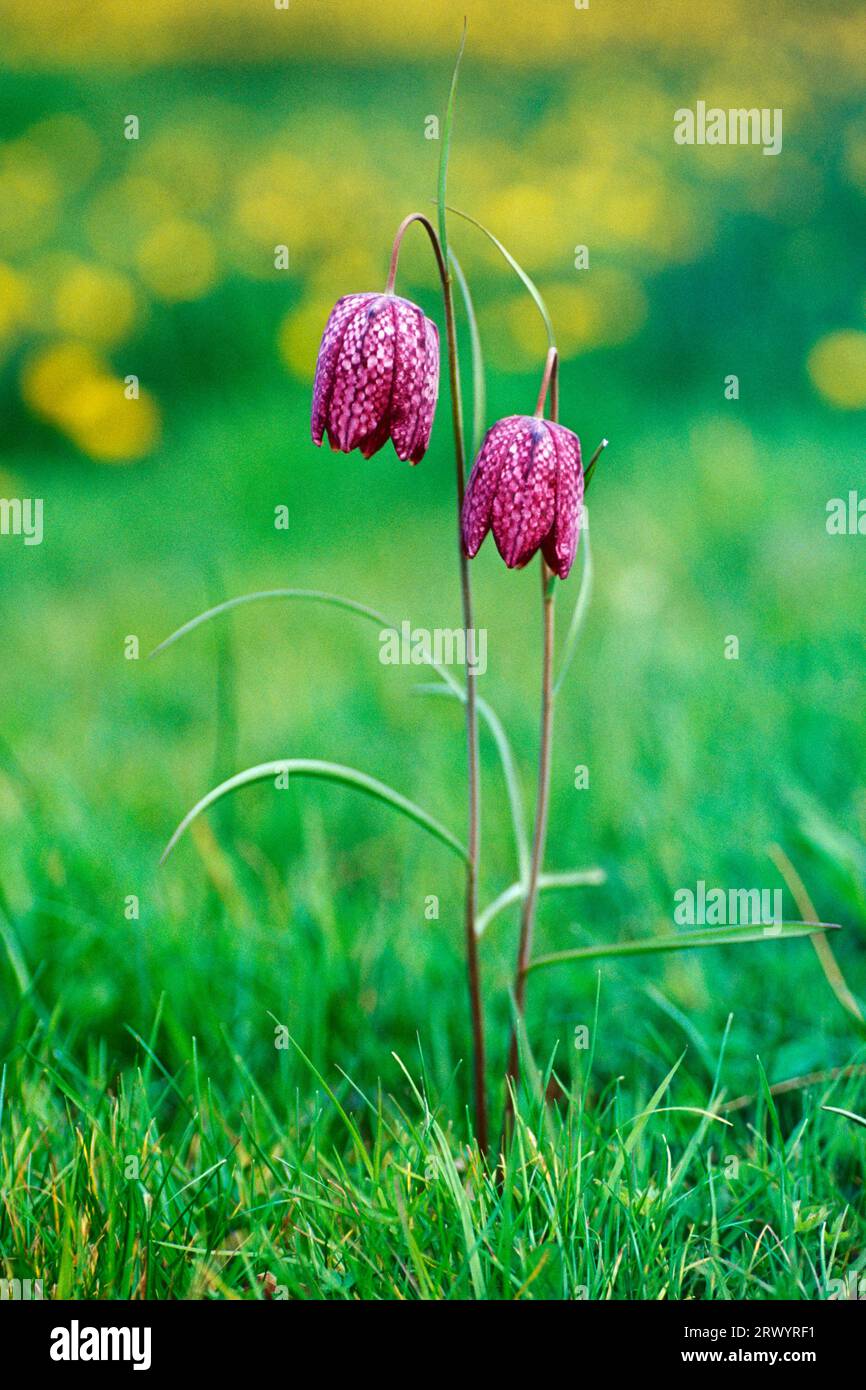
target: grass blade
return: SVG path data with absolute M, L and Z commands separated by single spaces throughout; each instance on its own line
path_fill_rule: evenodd
M 438 175 L 438 228 L 441 247 L 447 265 L 448 261 L 447 222 L 446 212 L 447 206 L 447 178 L 459 72 L 467 38 L 467 21 L 464 17 L 463 31 L 452 75 L 440 147 L 440 155 Z
M 602 1192 L 599 1211 L 603 1212 L 611 1195 L 615 1195 L 615 1189 L 626 1160 L 637 1145 L 649 1119 L 658 1107 L 685 1056 L 685 1051 L 674 1064 L 651 1098 L 646 1108 L 634 1118 L 632 1131 L 621 1147 Z
M 3 946 L 19 990 L 22 997 L 26 996 L 31 987 L 31 979 L 24 956 L 11 921 L 7 917 L 1 904 L 0 906 L 0 942 Z
M 209 609 L 185 623 L 149 653 L 151 659 L 183 637 L 209 621 L 238 607 L 252 603 L 277 599 L 286 599 L 321 603 L 363 617 L 380 628 L 390 631 L 399 631 L 399 626 L 373 608 L 352 599 L 322 591 L 291 588 L 283 588 L 256 592 L 232 598 Z M 431 660 L 425 662 L 455 694 L 465 697 L 462 685 L 447 668 Z
M 808 937 L 820 932 L 841 930 L 838 924 L 797 922 L 786 922 L 763 926 L 759 924 L 712 928 L 660 937 L 653 937 L 631 942 L 597 944 L 538 957 L 529 964 L 528 972 L 552 965 L 611 957 L 624 957 L 698 948 Z
M 816 936 L 811 940 L 827 982 L 841 1006 L 855 1021 L 860 1031 L 866 1031 L 866 1020 L 858 1002 L 848 984 L 829 943 L 823 936 Z M 814 919 L 819 915 L 804 883 L 793 863 L 780 845 L 774 843 L 769 846 L 768 853 L 784 880 L 796 903 L 798 911 L 804 919 Z
M 572 662 L 591 597 L 593 581 L 593 565 L 590 541 L 588 512 L 584 506 L 581 523 L 583 550 L 583 558 L 581 580 L 572 616 L 563 647 L 563 653 L 559 672 L 554 682 L 553 695 L 555 699 L 563 683 Z
M 369 606 L 352 599 L 322 591 L 293 588 L 281 588 L 256 592 L 227 600 L 201 613 L 181 626 L 149 653 L 149 660 L 206 623 L 241 606 L 259 602 L 279 599 L 305 601 L 324 604 L 363 618 L 383 630 L 396 631 L 398 626 L 381 613 Z M 521 878 L 528 873 L 529 853 L 522 799 L 514 758 L 504 727 L 492 707 L 480 697 L 476 702 L 479 713 L 488 725 L 497 747 L 502 765 L 511 806 Z M 447 693 L 465 702 L 466 694 L 464 686 L 447 668 L 429 660 L 428 664 L 442 682 L 441 686 L 421 686 L 424 693 Z
M 394 627 L 387 618 L 372 608 L 354 600 L 322 591 L 290 588 L 282 588 L 260 591 L 235 597 L 220 603 L 199 614 L 179 628 L 155 647 L 148 655 L 149 660 L 168 648 L 183 637 L 214 618 L 239 607 L 258 602 L 279 599 L 294 599 L 316 602 L 354 613 L 384 628 Z
M 260 781 L 275 779 L 282 774 L 331 781 L 363 792 L 396 809 L 450 848 L 462 858 L 467 859 L 467 850 L 452 833 L 427 812 L 379 780 L 352 768 L 319 760 L 299 759 L 287 759 L 257 765 L 233 776 L 209 791 L 185 816 L 171 837 L 160 859 L 161 864 L 165 863 L 178 841 L 196 818 L 204 811 L 231 792 Z
M 543 320 L 548 339 L 548 347 L 555 347 L 555 335 L 552 321 L 543 297 L 532 279 L 501 242 L 486 226 L 470 215 L 450 205 L 447 210 L 473 225 L 485 235 L 498 250 L 520 279 L 535 303 Z
M 672 1113 L 681 1113 L 699 1116 L 711 1122 L 717 1122 L 732 1128 L 732 1122 L 712 1110 L 697 1106 L 677 1105 L 662 1107 L 656 1107 L 653 1113 L 659 1114 Z M 641 1114 L 633 1117 L 628 1123 L 636 1123 L 647 1112 L 642 1112 Z
M 450 258 L 463 300 L 469 325 L 472 361 L 473 383 L 473 435 L 472 458 L 476 457 L 481 445 L 485 432 L 486 410 L 486 384 L 482 346 L 476 314 L 468 283 L 459 262 L 452 252 Z
M 827 1105 L 823 1105 L 821 1109 L 826 1112 L 836 1114 L 846 1118 L 858 1125 L 866 1128 L 866 1118 L 846 1109 Z
M 584 497 L 586 497 L 595 469 L 601 456 L 609 445 L 609 439 L 603 438 L 590 460 L 585 469 L 584 478 Z
M 479 1254 L 479 1241 L 474 1228 L 472 1208 L 456 1168 L 448 1142 L 438 1123 L 434 1122 L 432 1129 L 439 1151 L 440 1170 L 448 1187 L 460 1220 L 475 1299 L 485 1299 L 485 1282 Z
M 538 882 L 539 891 L 549 891 L 555 889 L 565 889 L 588 886 L 602 886 L 608 878 L 603 869 L 594 867 L 590 869 L 540 875 Z M 477 919 L 475 930 L 478 937 L 484 934 L 491 921 L 510 905 L 523 899 L 526 891 L 525 879 L 511 885 L 485 908 Z

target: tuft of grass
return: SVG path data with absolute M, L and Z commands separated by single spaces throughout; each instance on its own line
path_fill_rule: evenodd
M 866 1222 L 862 1197 L 866 1147 L 843 1115 L 866 1098 L 865 1076 L 811 1081 L 795 1094 L 774 1098 L 759 1066 L 755 1096 L 728 1119 L 724 1113 L 721 1058 L 708 1094 L 680 1060 L 646 1096 L 614 1079 L 595 1085 L 590 1068 L 566 1091 L 549 1065 L 520 1098 L 513 1139 L 502 1167 L 491 1173 L 449 1115 L 451 1098 L 430 1095 L 422 1062 L 415 1071 L 395 1058 L 402 1095 L 369 1094 L 339 1070 L 324 1077 L 289 1038 L 267 1087 L 228 1044 L 222 1084 L 208 1077 L 194 1041 L 182 1065 L 171 1071 L 160 1058 L 157 1018 L 149 1039 L 136 1037 L 137 1064 L 118 1073 L 100 1047 L 82 1069 L 65 1052 L 52 1028 L 40 1026 L 14 1052 L 3 1075 L 0 1157 L 0 1267 L 4 1277 L 40 1277 L 49 1296 L 86 1298 L 519 1299 L 812 1299 L 836 1296 L 841 1280 L 862 1270 Z

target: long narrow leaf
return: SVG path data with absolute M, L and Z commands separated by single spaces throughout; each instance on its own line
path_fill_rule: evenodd
M 468 283 L 462 268 L 452 251 L 450 257 L 463 300 L 469 326 L 472 361 L 473 383 L 473 435 L 472 460 L 476 457 L 484 437 L 486 417 L 486 384 L 483 355 L 479 328 L 472 298 Z
M 1 905 L 0 908 L 0 940 L 5 950 L 8 960 L 13 972 L 21 995 L 25 996 L 31 988 L 31 981 L 26 962 L 11 921 L 7 917 Z
M 827 1112 L 839 1115 L 849 1120 L 862 1127 L 866 1127 L 866 1118 L 852 1111 L 834 1106 L 823 1105 L 821 1109 Z
M 596 467 L 601 456 L 609 445 L 609 440 L 604 438 L 595 451 L 589 462 L 586 466 L 584 476 L 584 496 L 586 496 Z
M 153 658 L 183 637 L 209 621 L 238 607 L 257 602 L 279 599 L 306 601 L 325 604 L 349 612 L 366 619 L 383 630 L 398 631 L 398 625 L 376 610 L 355 600 L 321 591 L 291 588 L 260 591 L 235 597 L 201 613 L 184 624 L 154 648 L 148 659 Z M 424 662 L 457 694 L 464 698 L 463 687 L 447 668 L 430 659 Z
M 820 932 L 840 930 L 838 924 L 820 923 L 788 922 L 763 926 L 759 924 L 712 928 L 660 937 L 653 937 L 630 942 L 597 944 L 538 957 L 529 964 L 528 972 L 553 965 L 611 957 L 624 957 L 699 948 L 808 937 Z
M 229 793 L 256 782 L 272 779 L 284 774 L 336 782 L 363 792 L 399 811 L 449 847 L 464 860 L 468 858 L 466 849 L 452 833 L 427 812 L 379 780 L 352 768 L 324 761 L 303 759 L 287 759 L 257 765 L 233 776 L 208 792 L 185 816 L 171 837 L 161 857 L 160 863 L 164 863 L 185 831 L 200 814 Z
M 498 250 L 520 279 L 532 298 L 542 318 L 548 338 L 549 347 L 555 347 L 555 335 L 552 321 L 543 297 L 532 279 L 497 237 L 483 224 L 469 214 L 449 205 L 448 211 L 468 222 L 482 232 Z
M 258 602 L 281 599 L 290 599 L 316 602 L 354 613 L 365 618 L 383 628 L 389 629 L 393 626 L 386 617 L 370 607 L 354 600 L 322 591 L 291 588 L 280 588 L 261 591 L 235 597 L 220 603 L 199 614 L 179 628 L 155 647 L 148 655 L 151 659 L 197 628 L 216 617 L 239 607 Z
M 440 244 L 447 263 L 448 259 L 447 218 L 446 214 L 447 202 L 447 178 L 459 72 L 467 38 L 467 22 L 464 18 L 463 31 L 452 75 L 443 128 L 441 135 L 439 168 L 438 173 L 438 225 Z
M 460 1220 L 475 1299 L 484 1300 L 486 1288 L 479 1253 L 481 1241 L 474 1228 L 473 1211 L 461 1178 L 457 1171 L 450 1145 L 438 1123 L 434 1121 L 432 1129 L 439 1151 L 439 1167 L 449 1190 Z
M 606 874 L 600 867 L 560 873 L 540 874 L 538 881 L 538 891 L 546 891 L 591 886 L 600 886 L 606 882 Z M 522 880 L 511 885 L 485 908 L 477 919 L 475 929 L 477 937 L 483 935 L 492 920 L 510 905 L 523 899 L 526 893 L 526 881 Z
M 593 580 L 593 567 L 588 514 L 584 507 L 581 532 L 583 555 L 581 579 L 574 609 L 564 643 L 560 669 L 553 686 L 553 696 L 556 697 L 563 683 L 572 662 L 591 597 Z
M 861 1032 L 866 1031 L 866 1020 L 859 1004 L 849 985 L 828 941 L 822 936 L 813 937 L 812 943 L 824 975 L 839 1004 L 856 1023 Z M 768 853 L 784 880 L 796 903 L 798 910 L 803 918 L 807 920 L 817 918 L 818 912 L 799 873 L 781 845 L 773 843 L 768 848 Z
M 732 1128 L 732 1122 L 712 1110 L 701 1107 L 683 1105 L 673 1106 L 657 1107 L 652 1113 L 660 1114 L 669 1113 L 685 1113 L 699 1116 L 713 1122 L 717 1122 Z M 647 1112 L 633 1117 L 628 1123 L 636 1123 Z

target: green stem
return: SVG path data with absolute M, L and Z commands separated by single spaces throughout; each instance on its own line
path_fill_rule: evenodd
M 473 1067 L 476 1137 L 481 1152 L 486 1153 L 489 1140 L 486 1083 L 485 1039 L 478 940 L 475 929 L 477 911 L 480 832 L 480 783 L 476 671 L 467 663 L 465 700 L 468 780 L 468 827 L 464 922 L 473 1049 Z M 474 625 L 472 592 L 468 560 L 463 551 L 460 522 L 465 490 L 466 457 L 453 286 L 445 249 L 430 220 L 420 213 L 413 213 L 402 222 L 395 237 L 386 292 L 393 293 L 401 242 L 406 231 L 413 222 L 419 222 L 426 230 L 434 250 L 441 281 L 444 304 L 456 471 L 458 547 L 463 621 L 468 649 L 469 635 Z

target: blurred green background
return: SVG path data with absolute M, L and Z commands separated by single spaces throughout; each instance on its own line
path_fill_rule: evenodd
M 454 626 L 459 613 L 447 396 L 442 396 L 430 454 L 412 471 L 386 450 L 368 463 L 315 450 L 308 437 L 309 396 L 320 329 L 338 295 L 383 285 L 393 229 L 407 211 L 430 208 L 439 149 L 424 126 L 442 107 L 464 10 L 470 18 L 449 189 L 451 200 L 493 228 L 549 298 L 563 353 L 563 417 L 591 450 L 603 434 L 612 439 L 592 492 L 595 598 L 558 716 L 548 868 L 604 867 L 606 886 L 541 902 L 540 949 L 670 929 L 677 887 L 781 887 L 767 847 L 779 843 L 800 871 L 821 915 L 847 928 L 834 945 L 854 992 L 865 997 L 864 537 L 827 535 L 826 502 L 864 484 L 862 427 L 866 396 L 866 117 L 862 107 L 864 20 L 844 4 L 643 3 L 552 5 L 293 0 L 286 12 L 247 1 L 139 6 L 96 0 L 60 21 L 55 8 L 3 0 L 0 179 L 0 496 L 45 498 L 45 543 L 0 536 L 0 915 L 0 992 L 9 1043 L 34 997 L 79 1059 L 102 1038 L 122 1063 L 163 1002 L 160 1047 L 171 1064 L 196 1036 L 212 1073 L 237 1049 L 266 1087 L 276 1016 L 318 1062 L 400 1090 L 393 1050 L 446 1087 L 466 1047 L 459 865 L 394 816 L 335 787 L 247 790 L 157 870 L 160 849 L 182 814 L 214 781 L 254 762 L 288 755 L 333 758 L 382 777 L 463 834 L 464 758 L 460 710 L 413 694 L 417 671 L 380 666 L 375 632 L 341 614 L 294 605 L 253 607 L 196 634 L 152 663 L 124 659 L 130 633 L 145 652 L 216 598 L 283 584 L 327 588 L 428 627 Z M 851 1060 L 856 1038 L 805 941 L 603 968 L 597 1069 L 653 1079 L 688 1040 L 694 1075 L 705 1078 L 732 1010 L 728 1086 L 750 1086 L 757 1051 L 773 1079 Z M 510 728 L 531 809 L 538 703 L 537 575 L 507 573 L 489 541 L 472 568 L 491 661 L 482 688 Z M 488 418 L 533 408 L 545 343 L 540 322 L 517 281 L 482 236 L 453 220 L 451 237 L 475 291 L 489 373 Z M 710 105 L 784 108 L 784 151 L 675 146 L 672 113 L 701 99 Z M 573 967 L 532 980 L 529 1029 L 542 1057 L 558 1043 L 566 1075 L 574 1025 L 592 1018 L 596 975 Z M 495 751 L 484 744 L 483 902 L 517 873 Z M 501 916 L 484 943 L 493 1069 L 502 1066 L 516 923 Z M 399 287 L 441 321 L 432 260 L 420 234 L 404 247 Z M 578 569 L 559 595 L 563 619 L 577 590 Z M 589 765 L 590 789 L 574 790 L 575 765 Z M 424 920 L 427 895 L 440 896 L 440 920 Z M 289 506 L 289 532 L 274 529 L 274 508 Z M 589 247 L 589 270 L 574 269 L 575 246 Z M 728 635 L 740 638 L 739 660 L 723 659 Z M 274 247 L 285 244 L 289 271 L 274 270 Z M 724 399 L 727 375 L 739 376 L 739 400 Z M 127 375 L 140 378 L 140 399 L 124 398 Z M 140 921 L 123 914 L 130 894 L 140 897 Z

